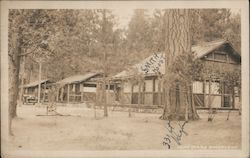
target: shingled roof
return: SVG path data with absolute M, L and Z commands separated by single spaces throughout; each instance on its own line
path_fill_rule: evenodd
M 40 82 L 39 81 L 35 81 L 25 85 L 22 87 L 26 87 L 25 88 L 38 86 L 39 84 L 40 83 L 42 84 L 46 82 L 49 82 L 51 80 L 47 79 L 43 79 L 45 80 L 41 80 Z
M 101 74 L 99 73 L 86 73 L 88 74 L 80 75 L 71 76 L 57 82 L 59 84 L 64 84 L 75 83 L 79 83 L 87 80 L 95 76 Z
M 148 76 L 155 75 L 157 71 L 163 74 L 165 73 L 165 53 L 155 53 L 137 64 L 136 64 L 127 70 L 125 70 L 119 73 L 112 77 L 113 79 L 128 78 L 132 76 L 134 76 L 135 72 L 137 74 L 141 74 L 145 76 Z M 192 48 L 191 48 L 195 55 L 196 59 L 199 59 L 205 56 L 214 50 L 220 47 L 225 44 L 230 46 L 233 50 L 234 55 L 236 55 L 240 57 L 240 54 L 235 51 L 232 46 L 230 42 L 226 40 L 215 40 L 217 41 L 205 42 L 198 45 L 193 45 Z
M 225 44 L 229 45 L 232 49 L 233 47 L 229 41 L 225 40 L 215 40 L 217 41 L 205 42 L 198 45 L 194 45 L 192 46 L 192 50 L 196 55 L 197 58 L 201 58 L 203 57 L 214 50 Z M 234 50 L 234 54 L 240 56 L 240 54 L 233 49 Z

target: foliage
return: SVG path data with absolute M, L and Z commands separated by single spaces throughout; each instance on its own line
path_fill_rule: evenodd
M 106 15 L 104 20 L 103 14 L 104 10 L 100 9 L 70 10 L 72 9 L 9 9 L 9 43 L 8 53 L 10 64 L 12 61 L 14 67 L 19 69 L 21 58 L 26 56 L 25 65 L 25 72 L 28 81 L 37 80 L 38 68 L 37 62 L 43 61 L 42 77 L 57 80 L 76 74 L 82 74 L 91 71 L 99 71 L 104 70 L 104 65 L 106 65 L 107 75 L 113 75 L 136 63 L 154 52 L 161 52 L 166 50 L 165 47 L 166 16 L 164 10 L 154 10 L 151 17 L 147 10 L 135 10 L 126 30 L 115 27 L 117 22 L 111 10 L 105 10 Z M 225 38 L 232 42 L 238 52 L 240 52 L 240 14 L 231 14 L 230 10 L 226 9 L 205 9 L 201 10 L 192 10 L 191 29 L 193 33 L 192 38 L 192 43 L 195 44 L 204 41 L 209 41 L 221 38 Z M 186 55 L 178 58 L 175 64 L 175 72 L 179 72 L 180 75 L 187 79 L 194 79 L 199 73 L 202 66 L 198 61 L 194 62 L 190 53 Z M 232 74 L 226 79 L 230 80 L 236 74 Z M 15 72 L 16 69 L 12 71 L 18 76 L 19 70 Z M 106 56 L 104 59 L 104 52 L 106 52 Z
M 185 53 L 176 57 L 176 59 L 171 67 L 172 71 L 174 74 L 178 74 L 179 78 L 180 79 L 186 82 L 195 80 L 195 79 L 199 78 L 203 68 L 203 65 L 201 61 L 196 59 L 194 54 L 192 53 Z
M 107 22 L 105 30 L 107 35 L 104 40 L 102 33 L 102 10 L 98 9 L 72 10 L 68 9 L 52 10 L 45 10 L 39 9 L 37 10 L 10 10 L 9 23 L 10 21 L 10 32 L 14 33 L 20 28 L 21 32 L 22 46 L 22 53 L 35 52 L 36 56 L 29 55 L 25 66 L 27 73 L 32 70 L 34 77 L 30 79 L 34 81 L 37 77 L 37 71 L 38 67 L 35 61 L 42 56 L 53 55 L 45 58 L 45 63 L 43 69 L 44 78 L 48 77 L 57 80 L 75 74 L 103 69 L 103 47 L 102 43 L 105 39 L 105 46 L 107 50 L 107 60 L 108 74 L 112 75 L 123 70 L 123 66 L 131 66 L 154 52 L 164 51 L 165 38 L 164 33 L 165 26 L 164 17 L 164 10 L 155 9 L 151 17 L 147 10 L 135 10 L 130 22 L 126 31 L 118 28 L 115 29 L 116 22 L 111 10 L 107 10 Z M 228 9 L 209 9 L 205 10 L 192 10 L 192 21 L 193 43 L 201 41 L 208 41 L 220 38 L 226 38 L 232 41 L 238 51 L 240 47 L 240 15 L 232 15 Z M 12 43 L 12 36 L 9 37 L 9 49 L 13 48 Z

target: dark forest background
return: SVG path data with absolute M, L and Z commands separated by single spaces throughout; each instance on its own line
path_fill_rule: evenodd
M 117 28 L 118 23 L 116 15 L 113 14 L 112 10 L 66 10 L 62 9 L 58 10 L 39 10 L 9 10 L 9 56 L 12 56 L 16 51 L 17 46 L 22 55 L 20 62 L 22 75 L 26 83 L 33 81 L 38 79 L 38 61 L 43 60 L 42 75 L 42 79 L 51 78 L 55 81 L 76 74 L 82 74 L 92 71 L 99 71 L 103 70 L 104 56 L 104 52 L 106 52 L 107 74 L 112 75 L 119 72 L 136 63 L 155 52 L 162 52 L 165 50 L 164 46 L 165 38 L 164 40 L 165 10 L 154 10 L 152 15 L 149 15 L 148 11 L 141 9 L 135 10 L 126 29 Z M 204 42 L 220 39 L 228 39 L 240 54 L 241 49 L 240 32 L 240 13 L 233 13 L 228 9 L 204 9 L 200 10 L 192 10 L 191 21 L 192 44 L 198 44 Z M 19 40 L 18 46 L 16 42 L 17 37 Z

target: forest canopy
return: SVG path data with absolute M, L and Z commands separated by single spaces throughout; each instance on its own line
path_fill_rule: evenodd
M 105 21 L 104 18 L 103 9 L 90 10 L 86 9 L 82 10 L 58 9 L 47 10 L 37 9 L 35 10 L 30 9 L 26 10 L 9 10 L 9 56 L 11 57 L 15 51 L 13 50 L 15 44 L 16 34 L 20 40 L 20 48 L 21 54 L 27 54 L 25 61 L 21 60 L 24 68 L 25 84 L 38 79 L 38 66 L 37 61 L 42 60 L 44 64 L 42 70 L 42 79 L 50 78 L 56 81 L 71 75 L 82 74 L 92 71 L 99 71 L 103 70 L 104 51 L 106 51 L 107 69 L 107 74 L 112 75 L 121 71 L 155 52 L 160 52 L 165 50 L 164 45 L 164 24 L 165 10 L 154 9 L 151 13 L 147 10 L 141 9 L 134 10 L 133 14 L 125 29 L 118 26 L 119 21 L 115 13 L 111 10 L 105 10 Z M 229 9 L 197 9 L 192 11 L 191 20 L 192 44 L 220 39 L 228 39 L 239 53 L 241 44 L 240 37 L 240 13 L 234 13 Z

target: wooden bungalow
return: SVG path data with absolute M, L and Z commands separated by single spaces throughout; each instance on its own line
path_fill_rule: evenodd
M 80 102 L 92 100 L 95 98 L 97 85 L 96 80 L 97 79 L 102 77 L 102 74 L 100 73 L 86 73 L 88 74 L 71 76 L 62 80 L 59 81 L 55 84 L 59 84 L 64 86 L 61 88 L 60 89 L 58 93 L 57 100 L 59 102 Z
M 133 104 L 156 105 L 162 106 L 162 87 L 159 87 L 159 81 L 158 76 L 159 72 L 164 75 L 165 71 L 165 57 L 164 53 L 157 53 L 150 56 L 141 62 L 135 65 L 129 70 L 125 70 L 112 77 L 113 82 L 116 83 L 116 91 L 118 95 L 116 98 L 116 100 L 125 104 Z M 218 78 L 213 80 L 203 79 L 204 80 L 198 79 L 193 82 L 193 89 L 194 101 L 195 105 L 199 108 L 208 108 L 209 104 L 214 108 L 231 108 L 235 109 L 239 108 L 240 104 L 240 87 L 235 87 L 231 90 Z M 192 50 L 195 55 L 195 60 L 200 60 L 206 65 L 211 65 L 214 67 L 221 68 L 221 70 L 229 70 L 241 72 L 241 57 L 239 53 L 235 51 L 229 41 L 223 40 L 219 40 L 217 41 L 207 42 L 200 45 L 196 45 L 192 46 Z M 136 75 L 138 79 L 134 79 Z
M 51 80 L 47 79 L 39 81 L 35 81 L 31 83 L 27 84 L 23 86 L 23 98 L 22 96 L 23 103 L 28 103 L 30 98 L 32 98 L 32 102 L 35 103 L 38 101 L 38 97 L 39 93 L 38 91 L 39 83 L 41 84 L 40 99 L 41 102 L 47 101 L 48 97 L 48 90 L 50 86 L 49 86 L 52 82 Z

